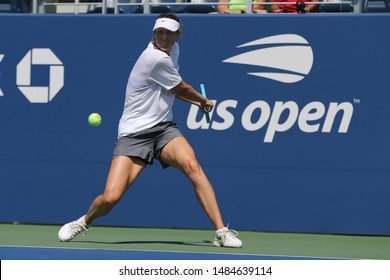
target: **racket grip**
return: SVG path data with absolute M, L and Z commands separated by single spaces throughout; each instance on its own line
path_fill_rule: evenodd
M 207 113 L 209 113 L 211 110 L 211 106 L 207 105 L 206 104 L 203 108 L 203 110 Z

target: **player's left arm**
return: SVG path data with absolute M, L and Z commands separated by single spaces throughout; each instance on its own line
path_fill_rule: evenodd
M 201 93 L 197 92 L 193 87 L 182 80 L 178 85 L 173 88 L 173 90 L 176 94 L 176 98 L 190 103 L 199 107 L 200 107 L 203 111 L 206 105 L 211 106 L 211 110 L 214 106 L 214 103 L 208 99 L 204 97 Z

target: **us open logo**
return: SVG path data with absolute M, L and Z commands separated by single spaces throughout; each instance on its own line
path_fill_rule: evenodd
M 246 74 L 270 79 L 285 83 L 295 83 L 300 81 L 308 75 L 313 65 L 313 51 L 307 40 L 300 36 L 295 34 L 282 34 L 263 38 L 243 44 L 236 48 L 240 48 L 254 46 L 261 46 L 261 48 L 254 50 L 242 53 L 224 60 L 223 62 L 258 66 L 266 70 L 259 72 L 251 72 Z
M 287 132 L 295 126 L 303 133 L 330 133 L 336 129 L 336 133 L 343 134 L 348 132 L 355 108 L 351 102 L 328 102 L 314 101 L 299 105 L 295 100 L 269 102 L 265 100 L 253 100 L 249 103 L 239 105 L 239 100 L 233 99 L 226 100 L 212 100 L 215 105 L 209 116 L 211 121 L 207 122 L 205 116 L 198 120 L 199 107 L 192 104 L 187 119 L 187 128 L 192 129 L 210 129 L 220 131 L 230 129 L 237 121 L 244 130 L 249 132 L 264 131 L 263 143 L 272 143 L 278 134 Z M 223 62 L 254 66 L 256 72 L 252 71 L 247 74 L 289 84 L 301 81 L 309 75 L 313 65 L 313 52 L 311 46 L 303 37 L 293 34 L 283 34 L 263 38 L 240 45 L 238 48 L 257 46 L 256 50 L 250 50 L 224 60 Z
M 60 59 L 48 48 L 35 48 L 27 52 L 27 53 L 17 66 L 17 71 L 16 82 L 19 89 L 28 100 L 32 103 L 48 103 L 55 97 L 64 85 L 64 67 Z M 49 84 L 46 86 L 34 86 L 31 81 L 32 73 L 32 69 L 34 65 L 47 65 L 49 68 Z

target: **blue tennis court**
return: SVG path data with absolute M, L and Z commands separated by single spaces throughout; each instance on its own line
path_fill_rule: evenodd
M 58 248 L 24 247 L 0 247 L 0 259 L 17 260 L 73 260 L 292 260 L 325 259 L 325 258 L 281 256 L 260 255 L 242 254 L 234 254 L 191 252 L 175 252 L 153 251 L 125 250 L 94 249 Z

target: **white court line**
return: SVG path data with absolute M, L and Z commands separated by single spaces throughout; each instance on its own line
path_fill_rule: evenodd
M 59 249 L 72 250 L 85 250 L 108 251 L 131 252 L 136 252 L 159 253 L 167 253 L 180 254 L 213 255 L 233 256 L 262 257 L 267 258 L 265 257 L 284 258 L 297 259 L 301 258 L 308 259 L 334 260 L 355 260 L 352 258 L 328 257 L 312 256 L 302 256 L 280 255 L 259 254 L 235 253 L 223 253 L 217 252 L 219 253 L 207 252 L 197 252 L 175 251 L 153 250 L 143 250 L 127 249 L 91 248 L 62 247 L 51 247 L 29 246 L 24 246 L 4 245 L 0 245 L 0 247 L 10 248 L 43 249 L 51 249 L 55 250 Z

